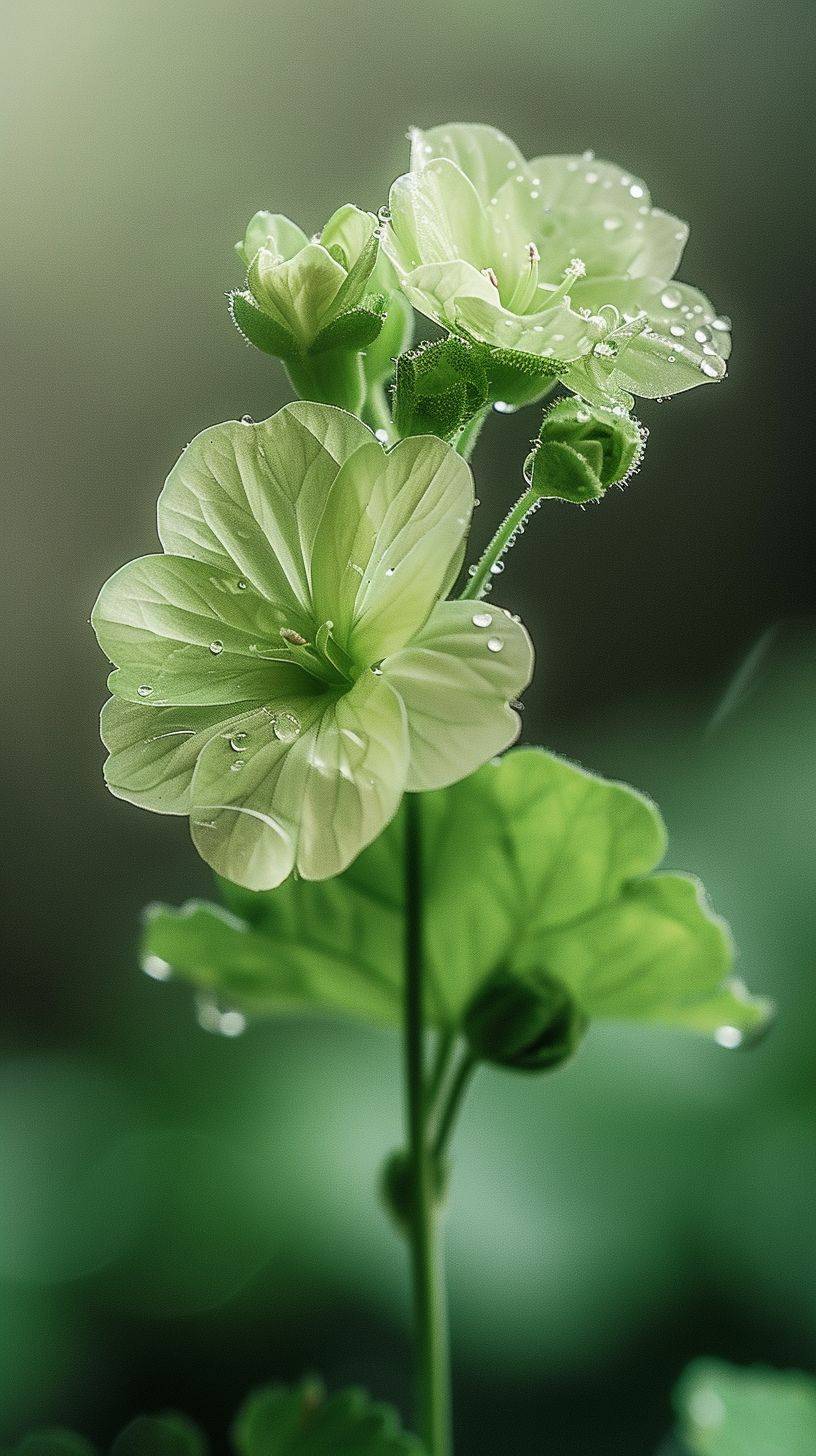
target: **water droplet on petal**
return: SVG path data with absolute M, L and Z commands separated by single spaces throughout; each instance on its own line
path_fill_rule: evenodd
M 633 198 L 638 199 L 644 197 L 644 188 L 636 183 L 629 187 L 629 193 Z
M 716 367 L 709 359 L 702 359 L 699 366 L 702 372 L 708 377 L 714 379 L 719 379 L 721 376 L 721 370 Z
M 293 742 L 299 735 L 301 731 L 301 724 L 299 719 L 293 714 L 289 712 L 282 712 L 274 716 L 272 727 L 274 735 L 280 742 L 287 743 Z
M 504 645 L 502 640 L 497 637 L 490 637 L 487 641 L 487 647 L 490 652 L 497 653 L 501 651 Z
M 151 685 L 143 684 L 137 687 L 137 695 L 143 698 L 147 697 L 154 691 Z
M 711 334 L 709 330 L 702 326 L 699 326 L 694 333 L 694 338 L 696 342 L 702 345 L 711 342 Z
M 670 334 L 676 338 L 681 338 L 685 336 L 685 328 L 679 324 L 672 324 L 670 327 Z
M 255 423 L 254 419 L 251 415 L 245 414 L 247 415 L 242 416 L 240 422 L 244 425 L 252 425 Z
M 386 569 L 385 573 L 386 577 L 393 577 L 395 573 L 396 568 L 392 566 Z
M 220 640 L 216 639 L 209 644 L 209 651 L 214 655 L 219 655 L 223 650 L 224 643 Z
M 382 444 L 388 443 L 389 437 L 388 431 L 384 428 L 381 427 L 375 430 L 375 438 Z
M 229 745 L 231 749 L 237 752 L 243 751 L 246 747 L 247 733 L 244 731 L 240 731 L 233 734 L 229 739 Z
M 726 316 L 719 316 L 711 321 L 711 327 L 715 330 L 721 332 L 729 332 L 732 326 L 731 319 Z
M 611 216 L 603 219 L 603 226 L 604 230 L 611 232 L 619 230 L 622 225 L 622 220 L 617 217 Z
M 674 309 L 679 307 L 682 301 L 682 294 L 676 289 L 668 288 L 661 294 L 661 302 L 666 309 Z
M 476 612 L 472 618 L 472 622 L 476 627 L 483 628 L 490 626 L 493 620 L 492 614 L 488 612 Z

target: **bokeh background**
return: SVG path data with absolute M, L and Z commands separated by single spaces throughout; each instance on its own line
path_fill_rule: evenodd
M 210 891 L 183 824 L 140 813 L 105 795 L 95 721 L 106 672 L 86 621 L 99 583 L 124 560 L 154 548 L 155 495 L 183 444 L 207 424 L 246 413 L 262 419 L 287 399 L 277 365 L 245 349 L 227 320 L 223 293 L 239 280 L 231 245 L 257 207 L 287 212 L 311 231 L 343 200 L 376 208 L 405 161 L 408 125 L 481 118 L 508 130 L 528 153 L 593 148 L 647 177 L 656 200 L 693 224 L 682 275 L 734 318 L 735 351 L 729 380 L 641 410 L 652 431 L 645 467 L 627 491 L 584 513 L 553 504 L 517 546 L 500 586 L 541 644 L 524 735 L 654 794 L 671 828 L 670 866 L 697 869 L 736 933 L 741 974 L 780 1003 L 779 1025 L 760 1048 L 737 1055 L 658 1031 L 595 1031 L 577 1062 L 540 1084 L 483 1073 L 463 1118 L 448 1229 L 459 1451 L 648 1456 L 667 1425 L 670 1387 L 688 1357 L 700 1353 L 810 1367 L 816 1339 L 816 1026 L 814 1019 L 816 764 L 811 394 L 813 204 L 807 149 L 815 45 L 811 0 L 761 7 L 752 0 L 573 0 L 573 4 L 254 0 L 4 0 L 2 378 L 6 412 L 2 654 L 6 955 L 0 1075 L 0 1442 L 32 1424 L 61 1420 L 104 1442 L 135 1410 L 182 1406 L 218 1440 L 241 1395 L 256 1382 L 321 1370 L 332 1384 L 357 1380 L 408 1410 L 407 1288 L 402 1251 L 371 1194 L 376 1167 L 400 1135 L 398 1048 L 388 1035 L 322 1023 L 254 1027 L 235 1041 L 201 1031 L 184 987 L 152 984 L 137 969 L 136 945 L 142 904 Z M 482 537 L 514 495 L 536 412 L 489 421 L 477 453 Z

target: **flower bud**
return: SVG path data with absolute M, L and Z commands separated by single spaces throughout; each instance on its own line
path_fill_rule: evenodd
M 465 341 L 452 336 L 442 340 L 424 343 L 414 350 L 397 358 L 393 408 L 395 425 L 402 436 L 431 433 L 452 441 L 475 414 L 486 406 L 488 395 L 487 377 L 478 351 Z
M 399 1229 L 405 1231 L 411 1227 L 413 1196 L 413 1171 L 411 1157 L 406 1150 L 398 1150 L 390 1155 L 383 1166 L 380 1177 L 380 1192 L 384 1205 Z M 437 1205 L 442 1203 L 446 1195 L 449 1173 L 447 1164 L 437 1158 L 431 1158 L 430 1171 L 432 1197 Z
M 579 398 L 570 397 L 556 402 L 545 415 L 537 441 L 525 464 L 525 476 L 542 496 L 559 498 L 577 503 L 600 499 L 609 486 L 624 482 L 638 466 L 643 453 L 645 436 L 639 423 L 625 412 L 587 404 Z
M 247 269 L 247 289 L 231 296 L 231 313 L 240 331 L 257 347 L 285 359 L 337 349 L 360 352 L 379 334 L 384 318 L 384 299 L 378 294 L 368 297 L 368 284 L 377 261 L 379 241 L 376 217 L 348 204 L 334 213 L 319 236 L 309 240 L 298 226 L 284 217 L 260 211 L 250 222 L 244 240 L 235 246 Z
M 534 979 L 523 980 L 505 971 L 500 971 L 483 986 L 466 1012 L 463 1029 L 473 1055 L 480 1060 L 523 1071 L 540 1071 L 555 1067 L 575 1052 L 586 1029 L 587 1019 L 579 1009 L 566 986 L 546 973 L 538 973 Z

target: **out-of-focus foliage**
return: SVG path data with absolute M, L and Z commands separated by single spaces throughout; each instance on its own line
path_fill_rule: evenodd
M 690 1456 L 811 1456 L 816 1449 L 816 1380 L 806 1374 L 755 1367 L 743 1369 L 712 1361 L 699 1361 L 687 1371 L 676 1392 L 675 1398 L 680 1422 L 680 1435 Z
M 267 1387 L 252 1394 L 240 1409 L 232 1430 L 232 1444 L 237 1456 L 423 1456 L 419 1441 L 403 1431 L 393 1409 L 373 1402 L 360 1389 L 352 1388 L 328 1397 L 320 1381 L 306 1380 L 293 1390 L 282 1386 Z M 113 1440 L 109 1456 L 207 1456 L 208 1446 L 200 1430 L 182 1415 L 168 1414 L 137 1417 Z M 83 1438 L 63 1428 L 44 1428 L 25 1436 L 7 1456 L 95 1456 L 95 1447 Z

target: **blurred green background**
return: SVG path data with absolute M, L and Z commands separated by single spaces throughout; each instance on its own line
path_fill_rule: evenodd
M 575 1064 L 538 1084 L 484 1072 L 464 1113 L 448 1227 L 459 1451 L 476 1456 L 512 1448 L 524 1453 L 648 1456 L 668 1421 L 668 1390 L 688 1357 L 701 1353 L 809 1367 L 816 1343 L 814 904 L 816 647 L 807 380 L 812 353 L 812 188 L 805 158 L 815 52 L 811 0 L 776 8 L 711 0 L 527 3 L 299 4 L 252 0 L 7 0 L 3 5 L 3 393 L 6 399 L 3 666 L 6 965 L 0 1077 L 0 1440 L 57 1419 L 104 1441 L 137 1409 L 184 1406 L 216 1436 L 250 1385 L 318 1368 L 332 1384 L 359 1380 L 408 1411 L 407 1295 L 403 1255 L 371 1193 L 376 1167 L 400 1135 L 398 1048 L 388 1035 L 322 1024 L 255 1027 L 233 1042 L 199 1030 L 184 988 L 151 984 L 136 967 L 140 907 L 210 890 L 183 823 L 140 813 L 105 795 L 95 721 L 106 670 L 86 621 L 99 583 L 125 559 L 154 549 L 155 495 L 182 446 L 205 425 L 246 413 L 262 419 L 288 398 L 277 365 L 245 349 L 227 319 L 223 293 L 239 279 L 230 248 L 257 207 L 287 212 L 311 231 L 343 200 L 376 208 L 405 162 L 407 126 L 454 119 L 491 121 L 531 153 L 592 148 L 647 177 L 656 200 L 693 224 L 682 274 L 734 318 L 735 351 L 729 380 L 641 411 L 653 431 L 644 469 L 627 490 L 585 513 L 553 504 L 518 544 L 496 596 L 524 614 L 539 644 L 537 679 L 526 701 L 525 736 L 653 793 L 669 819 L 671 866 L 697 869 L 736 933 L 741 974 L 780 1001 L 779 1025 L 759 1049 L 739 1055 L 657 1031 L 597 1030 Z M 482 538 L 515 494 L 535 412 L 489 421 L 476 456 Z M 759 640 L 745 680 L 711 725 L 734 673 Z

